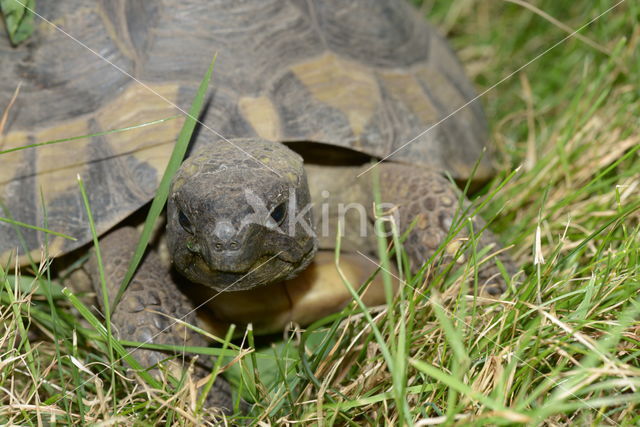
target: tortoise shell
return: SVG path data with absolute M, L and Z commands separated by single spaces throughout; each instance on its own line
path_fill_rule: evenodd
M 446 170 L 456 178 L 466 179 L 484 149 L 487 133 L 483 111 L 460 64 L 444 40 L 405 0 L 270 0 L 214 1 L 176 0 L 148 1 L 107 1 L 66 0 L 38 3 L 36 30 L 27 43 L 13 48 L 5 37 L 0 40 L 0 109 L 8 106 L 19 82 L 22 86 L 0 137 L 0 151 L 38 142 L 102 132 L 184 114 L 215 51 L 217 55 L 211 94 L 202 119 L 203 125 L 192 144 L 224 143 L 223 139 L 258 136 L 278 142 L 326 143 L 359 151 L 370 156 Z M 46 236 L 51 255 L 62 254 L 89 241 L 90 232 L 76 177 L 83 176 L 99 232 L 103 232 L 152 199 L 180 128 L 181 118 L 132 130 L 0 154 L 0 201 L 4 217 L 38 226 L 46 227 L 75 237 L 76 241 Z M 0 261 L 5 262 L 17 248 L 22 260 L 27 252 L 38 253 L 45 240 L 45 233 L 0 222 Z M 490 158 L 484 155 L 475 176 L 485 178 L 492 174 Z

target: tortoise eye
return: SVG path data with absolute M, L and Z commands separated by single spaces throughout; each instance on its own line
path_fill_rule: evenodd
M 279 225 L 282 223 L 286 215 L 287 207 L 286 203 L 284 202 L 274 208 L 270 214 L 272 219 Z
M 178 208 L 178 220 L 183 229 L 188 232 L 188 233 L 193 234 L 193 229 L 192 225 L 190 221 L 186 215 L 182 210 Z

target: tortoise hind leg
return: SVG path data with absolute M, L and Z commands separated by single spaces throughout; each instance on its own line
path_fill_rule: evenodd
M 193 303 L 181 292 L 173 281 L 167 268 L 163 266 L 157 253 L 148 251 L 111 318 L 114 335 L 123 340 L 172 345 L 206 346 L 207 342 L 202 336 L 171 318 L 176 318 L 195 325 L 196 318 Z M 100 246 L 104 266 L 106 283 L 110 301 L 114 300 L 134 251 L 139 235 L 133 227 L 120 227 L 100 239 Z M 230 413 L 233 407 L 229 385 L 219 377 L 207 397 L 207 404 Z M 138 348 L 129 351 L 144 368 L 153 367 L 170 355 L 162 352 Z M 88 268 L 100 305 L 104 308 L 102 293 L 95 253 L 90 260 Z M 206 369 L 196 365 L 196 376 L 201 377 L 207 374 Z
M 415 219 L 415 224 L 404 245 L 414 271 L 418 269 L 432 256 L 447 237 L 458 208 L 459 192 L 447 179 L 438 173 L 406 165 L 387 163 L 378 164 L 382 202 L 398 205 L 400 230 L 403 234 Z M 516 273 L 515 265 L 507 253 L 501 252 L 478 267 L 478 284 L 481 289 L 491 295 L 498 295 L 506 291 L 506 284 L 496 263 L 496 258 L 500 260 L 509 274 Z M 502 247 L 491 231 L 485 229 L 477 239 L 477 252 L 489 247 L 489 251 L 485 256 L 492 254 Z M 453 255 L 462 239 L 468 236 L 469 228 L 467 224 L 452 240 L 446 251 L 448 255 Z M 472 218 L 473 230 L 477 233 L 486 225 L 480 217 Z

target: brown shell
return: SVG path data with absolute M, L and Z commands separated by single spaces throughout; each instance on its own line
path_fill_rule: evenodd
M 0 41 L 0 111 L 8 105 L 19 81 L 22 87 L 0 138 L 0 151 L 33 143 L 117 129 L 184 113 L 213 55 L 217 52 L 211 95 L 195 145 L 218 143 L 221 138 L 260 136 L 275 141 L 323 142 L 351 148 L 379 158 L 395 153 L 390 159 L 447 170 L 455 177 L 466 178 L 486 144 L 486 127 L 482 109 L 461 67 L 448 45 L 405 0 L 290 0 L 196 1 L 192 0 L 114 1 L 64 0 L 38 3 L 37 29 L 30 42 L 13 49 L 4 36 Z M 99 231 L 105 231 L 152 198 L 183 120 L 179 119 L 139 129 L 0 155 L 0 199 L 3 216 L 34 225 L 47 228 L 77 237 L 76 242 L 47 237 L 52 256 L 72 249 L 91 240 L 76 178 L 79 173 L 85 181 Z M 44 233 L 0 222 L 0 259 L 4 262 L 12 251 L 38 251 L 45 241 Z M 476 176 L 485 178 L 491 174 L 490 160 L 485 154 Z

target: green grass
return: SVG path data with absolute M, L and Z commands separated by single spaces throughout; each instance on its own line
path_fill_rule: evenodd
M 511 252 L 526 274 L 498 301 L 469 296 L 466 278 L 474 278 L 473 260 L 485 256 L 480 254 L 427 282 L 400 269 L 405 285 L 389 308 L 363 312 L 358 302 L 286 339 L 251 352 L 252 333 L 240 345 L 228 344 L 229 349 L 189 349 L 210 355 L 221 355 L 217 363 L 248 401 L 257 401 L 246 419 L 278 425 L 289 422 L 359 425 L 444 423 L 450 425 L 640 425 L 640 108 L 640 5 L 629 0 L 582 30 L 581 35 L 557 44 L 568 31 L 524 6 L 505 1 L 467 0 L 421 1 L 426 16 L 448 34 L 480 91 L 486 90 L 551 47 L 558 45 L 483 96 L 500 174 L 480 192 L 475 204 L 503 241 L 513 245 Z M 109 334 L 82 311 L 84 304 L 60 290 L 70 279 L 52 277 L 47 268 L 32 268 L 35 278 L 8 275 L 11 266 L 2 266 L 0 273 L 0 422 L 30 425 L 52 422 L 84 424 L 106 419 L 153 424 L 194 423 L 207 411 L 190 392 L 191 380 L 165 381 L 145 388 L 125 379 L 122 365 L 109 369 Z M 614 1 L 585 0 L 572 2 L 539 0 L 530 3 L 570 28 L 577 29 L 615 5 Z M 386 266 L 403 255 L 381 251 L 380 265 Z

